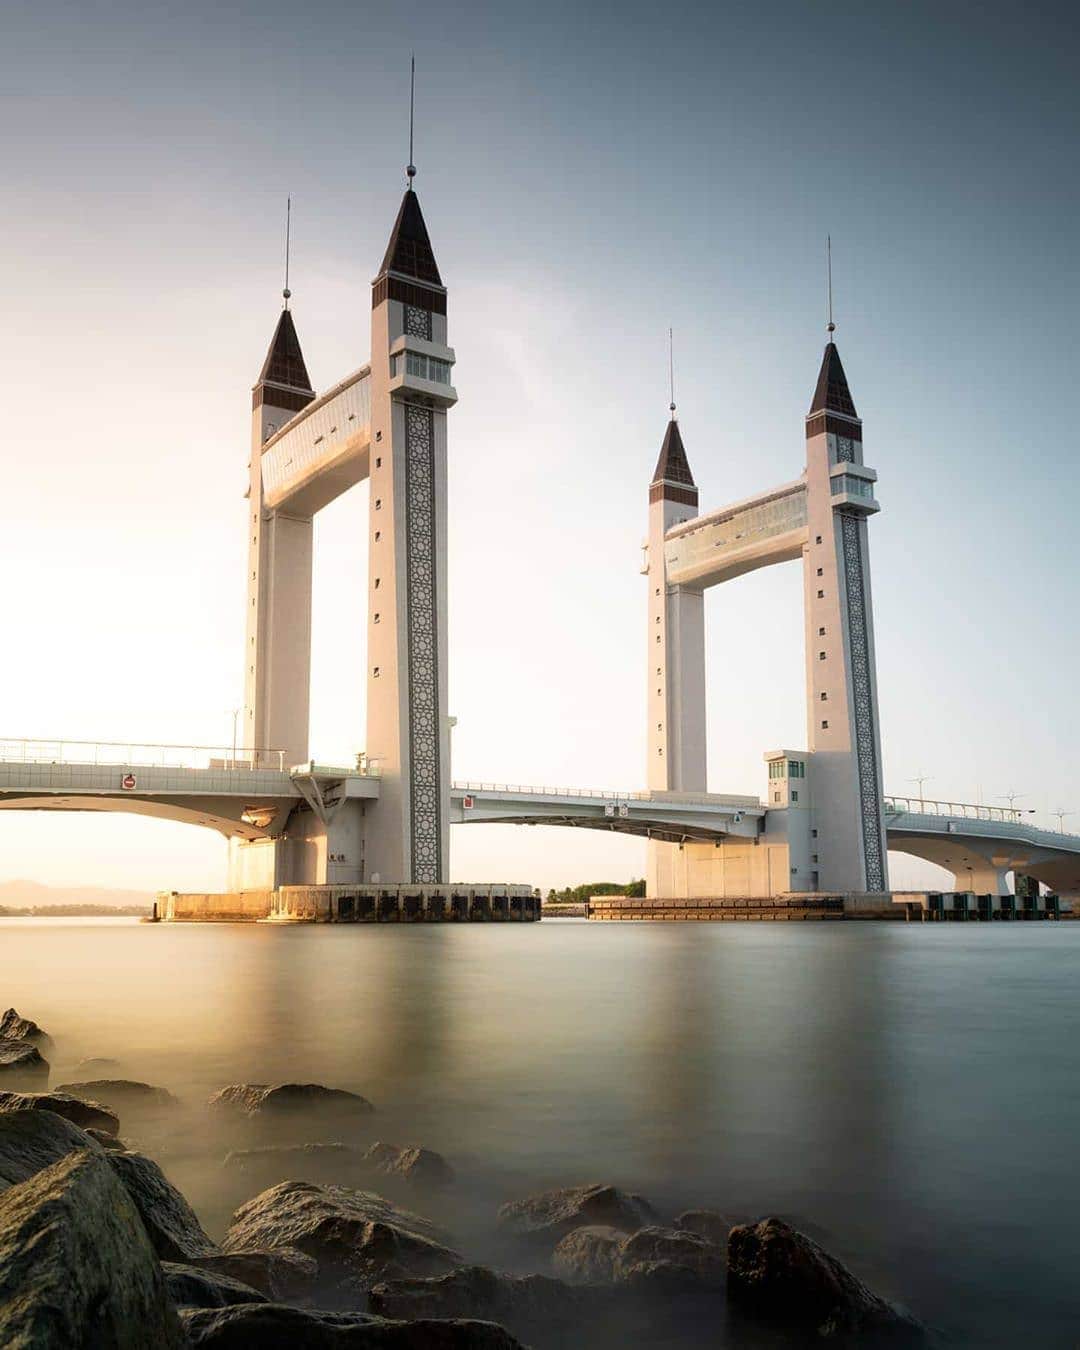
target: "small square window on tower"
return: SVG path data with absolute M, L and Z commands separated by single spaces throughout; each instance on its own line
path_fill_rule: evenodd
M 817 577 L 823 577 L 823 569 L 819 567 L 816 572 Z
M 815 541 L 818 546 L 822 543 L 822 536 L 817 535 Z
M 822 599 L 824 596 L 824 591 L 820 589 L 817 592 L 817 598 Z
M 823 651 L 819 651 L 819 660 L 823 662 L 826 658 L 826 653 Z
M 827 701 L 827 693 L 823 691 L 820 695 L 820 701 Z
M 821 725 L 822 729 L 828 729 L 829 725 L 828 720 L 822 720 Z
M 818 634 L 820 636 L 824 636 L 826 631 L 824 627 L 819 627 Z

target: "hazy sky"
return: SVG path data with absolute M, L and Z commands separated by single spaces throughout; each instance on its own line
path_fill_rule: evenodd
M 1073 773 L 1078 742 L 1076 593 L 1078 216 L 1077 23 L 1072 5 L 991 3 L 478 5 L 6 3 L 0 9 L 2 319 L 3 735 L 227 743 L 241 692 L 249 397 L 280 307 L 284 199 L 293 194 L 293 310 L 310 372 L 320 390 L 368 359 L 371 282 L 405 185 L 408 52 L 417 51 L 417 186 L 447 287 L 460 402 L 450 419 L 450 684 L 455 776 L 540 784 L 640 787 L 645 764 L 645 589 L 638 570 L 651 474 L 667 416 L 666 328 L 675 327 L 679 420 L 705 510 L 799 476 L 803 425 L 823 346 L 823 238 L 832 231 L 839 344 L 880 484 L 871 535 L 886 791 L 903 792 L 925 771 L 928 795 L 993 802 L 1015 789 L 1026 807 L 1080 809 Z M 800 569 L 793 564 L 741 579 L 707 596 L 710 788 L 761 792 L 764 750 L 806 743 Z M 225 846 L 212 832 L 131 818 L 0 813 L 0 876 L 195 890 L 224 884 Z M 363 746 L 366 494 L 357 488 L 318 518 L 311 746 L 320 759 L 340 762 Z M 642 843 L 564 830 L 460 826 L 452 838 L 455 876 L 552 884 L 641 874 Z M 929 875 L 924 866 L 893 858 L 894 885 Z

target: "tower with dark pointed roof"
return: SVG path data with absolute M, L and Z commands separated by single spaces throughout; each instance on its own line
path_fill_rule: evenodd
M 648 579 L 648 712 L 649 722 L 647 784 L 654 791 L 702 792 L 706 790 L 704 608 L 703 590 L 699 587 L 670 584 L 667 572 L 667 542 L 671 531 L 698 514 L 698 494 L 685 449 L 673 399 L 667 425 L 649 490 L 649 529 L 646 572 Z M 650 842 L 650 876 L 655 870 L 659 857 L 669 854 L 672 846 Z
M 449 866 L 449 721 L 447 707 L 447 412 L 457 399 L 451 382 L 455 356 L 447 341 L 447 296 L 411 174 L 372 291 L 369 576 L 372 589 L 368 633 L 367 754 L 380 766 L 380 791 L 366 845 L 368 876 L 428 883 L 445 881 Z
M 813 858 L 820 890 L 885 891 L 888 880 L 867 518 L 878 510 L 875 492 L 876 473 L 864 465 L 862 428 L 829 322 L 830 332 L 806 421 L 806 491 L 807 537 L 804 554 L 806 683 L 815 839 Z
M 244 679 L 245 701 L 242 745 L 252 748 L 283 751 L 289 764 L 299 764 L 308 758 L 313 520 L 311 515 L 274 510 L 265 500 L 262 459 L 265 452 L 286 425 L 315 399 L 289 303 L 290 293 L 286 284 L 283 307 L 252 394 L 252 432 L 248 498 L 248 557 Z

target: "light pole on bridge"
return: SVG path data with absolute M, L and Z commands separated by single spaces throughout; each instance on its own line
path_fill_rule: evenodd
M 919 789 L 919 798 L 920 806 L 925 806 L 924 795 L 924 782 L 932 780 L 932 776 L 922 774 L 918 774 L 906 781 L 916 783 Z

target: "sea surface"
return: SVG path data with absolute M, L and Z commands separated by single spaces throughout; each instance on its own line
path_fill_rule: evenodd
M 52 1083 L 68 1081 L 82 1056 L 116 1057 L 115 1076 L 139 1077 L 175 1090 L 186 1109 L 159 1143 L 160 1159 L 215 1235 L 238 1198 L 223 1181 L 218 1145 L 201 1103 L 216 1089 L 232 1082 L 315 1081 L 359 1091 L 375 1103 L 380 1137 L 443 1151 L 469 1183 L 465 1227 L 480 1233 L 500 1201 L 549 1186 L 608 1181 L 640 1192 L 665 1211 L 712 1206 L 738 1218 L 777 1213 L 803 1226 L 881 1292 L 900 1301 L 959 1347 L 1075 1347 L 1080 1341 L 1080 924 L 599 924 L 560 919 L 529 925 L 295 927 L 142 925 L 131 920 L 0 919 L 0 1002 L 40 1022 L 55 1038 Z

